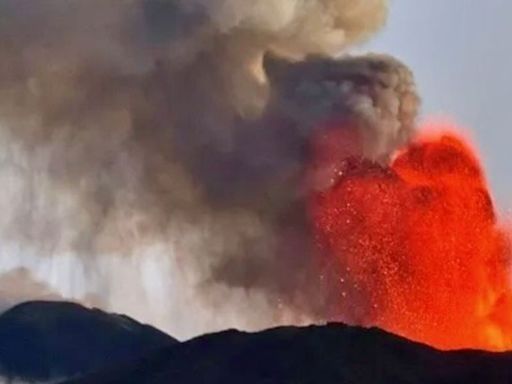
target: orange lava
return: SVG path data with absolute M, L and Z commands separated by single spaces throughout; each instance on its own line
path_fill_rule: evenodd
M 465 140 L 448 131 L 442 134 L 421 136 L 398 155 L 389 167 L 368 161 L 347 159 L 337 163 L 335 183 L 323 190 L 313 192 L 310 207 L 315 236 L 324 267 L 324 277 L 337 294 L 330 317 L 357 325 L 374 326 L 444 349 L 475 348 L 494 350 L 512 349 L 512 294 L 509 263 L 510 252 L 507 232 L 498 223 L 479 161 Z M 330 154 L 315 154 L 324 161 Z

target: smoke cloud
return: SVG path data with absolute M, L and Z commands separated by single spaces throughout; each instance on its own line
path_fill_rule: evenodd
M 108 309 L 125 312 L 158 325 L 181 337 L 228 326 L 256 328 L 282 322 L 309 320 L 320 314 L 326 300 L 317 285 L 303 203 L 307 188 L 323 188 L 334 168 L 312 175 L 313 183 L 304 183 L 304 167 L 314 132 L 328 131 L 329 121 L 346 121 L 347 135 L 336 140 L 352 154 L 386 162 L 390 154 L 412 136 L 418 102 L 411 73 L 402 63 L 388 56 L 337 57 L 351 45 L 366 40 L 384 24 L 387 12 L 386 0 L 271 0 L 263 3 L 250 0 L 192 0 L 64 1 L 41 2 L 0 0 L 0 186 L 1 270 L 19 266 L 28 268 L 66 297 L 91 300 Z

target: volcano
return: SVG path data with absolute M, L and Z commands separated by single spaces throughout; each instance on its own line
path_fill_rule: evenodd
M 335 383 L 382 384 L 423 383 L 479 383 L 499 384 L 510 383 L 512 379 L 512 353 L 496 353 L 471 350 L 443 351 L 373 328 L 352 327 L 339 323 L 302 327 L 281 327 L 253 333 L 230 330 L 198 337 L 182 343 L 153 328 L 141 325 L 124 316 L 88 309 L 76 304 L 55 302 L 27 302 L 0 316 L 0 364 L 3 376 L 15 382 L 54 382 L 74 384 L 133 384 L 246 383 L 250 384 Z M 65 381 L 64 374 L 75 379 Z

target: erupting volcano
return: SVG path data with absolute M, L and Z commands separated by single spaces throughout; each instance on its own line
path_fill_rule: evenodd
M 336 175 L 329 188 L 313 192 L 310 201 L 310 211 L 323 270 L 322 280 L 331 286 L 339 297 L 329 317 L 355 324 L 378 326 L 404 336 L 442 349 L 477 348 L 492 350 L 510 349 L 512 345 L 512 292 L 509 273 L 510 249 L 507 229 L 498 222 L 481 166 L 470 145 L 451 127 L 442 127 L 440 134 L 420 134 L 387 165 L 351 158 L 340 161 L 334 148 L 316 145 L 313 152 L 313 169 L 336 163 Z

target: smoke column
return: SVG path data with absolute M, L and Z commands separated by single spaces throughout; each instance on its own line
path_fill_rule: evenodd
M 251 0 L 198 0 L 56 1 L 0 0 L 0 212 L 0 273 L 21 268 L 62 296 L 126 313 L 160 326 L 179 337 L 231 326 L 254 329 L 282 322 L 299 322 L 322 318 L 331 299 L 316 284 L 318 273 L 304 205 L 308 192 L 329 185 L 328 172 L 317 172 L 303 182 L 312 134 L 342 120 L 349 128 L 335 140 L 344 151 L 385 164 L 391 154 L 412 136 L 418 102 L 411 73 L 404 65 L 387 56 L 348 57 L 334 58 L 353 44 L 366 40 L 384 24 L 388 10 L 385 0 L 273 0 L 259 3 Z

